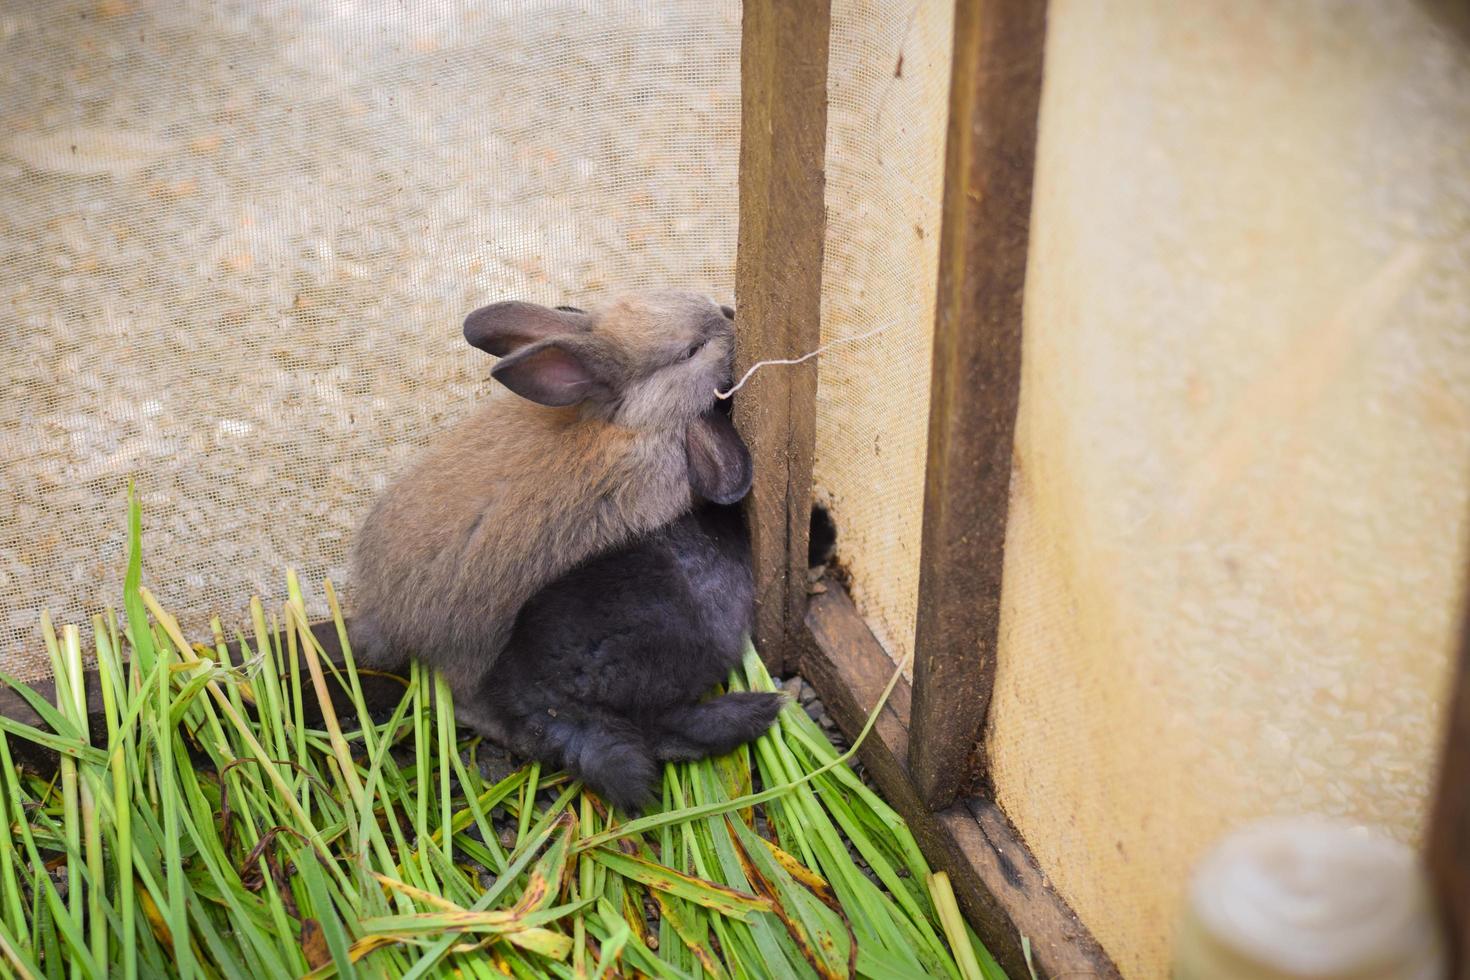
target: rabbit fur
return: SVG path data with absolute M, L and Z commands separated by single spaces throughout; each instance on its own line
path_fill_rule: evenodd
M 734 346 L 733 313 L 697 294 L 675 290 L 624 294 L 587 312 L 516 302 L 496 303 L 471 313 L 463 325 L 466 341 L 500 359 L 490 375 L 520 398 L 496 398 L 447 431 L 377 501 L 355 539 L 352 560 L 354 615 L 349 638 L 363 663 L 392 670 L 412 655 L 441 671 L 455 693 L 461 719 L 480 728 L 471 696 L 507 641 L 517 612 L 540 588 L 583 560 L 667 524 L 688 511 L 696 498 L 726 503 L 743 497 L 751 482 L 751 460 L 727 415 L 714 408 L 714 391 L 730 382 Z
M 519 613 L 507 646 L 482 682 L 476 701 L 493 738 L 514 752 L 569 771 L 614 806 L 635 813 L 652 799 L 662 762 L 696 759 L 727 752 L 759 736 L 772 722 L 785 699 L 772 692 L 737 692 L 699 701 L 740 662 L 753 615 L 753 585 L 745 527 L 738 507 L 705 504 L 666 526 L 583 563 L 540 590 Z

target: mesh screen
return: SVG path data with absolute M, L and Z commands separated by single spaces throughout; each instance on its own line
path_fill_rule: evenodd
M 251 594 L 281 598 L 284 567 L 342 582 L 348 539 L 372 497 L 424 442 L 483 395 L 488 362 L 463 345 L 458 326 L 468 309 L 501 297 L 565 303 L 617 286 L 676 283 L 731 297 L 737 204 L 739 17 L 738 0 L 491 3 L 219 0 L 11 0 L 0 9 L 0 489 L 0 667 L 28 678 L 41 672 L 34 621 L 41 606 L 68 621 L 117 602 L 121 585 L 125 479 L 136 474 L 144 508 L 149 581 L 194 632 L 217 613 L 232 625 Z
M 838 557 L 850 575 L 854 599 L 891 655 L 901 656 L 912 648 L 916 609 L 931 360 L 954 3 L 926 0 L 916 4 L 854 0 L 833 2 L 827 183 L 828 230 L 824 257 L 822 335 L 824 343 L 881 329 L 882 333 L 823 355 L 819 375 L 814 476 L 818 497 L 830 505 L 839 530 Z

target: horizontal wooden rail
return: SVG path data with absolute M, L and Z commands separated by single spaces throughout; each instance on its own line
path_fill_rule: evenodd
M 1029 939 L 1034 963 L 1042 977 L 1117 978 L 1120 974 L 1106 953 L 1048 882 L 1021 838 L 993 802 L 979 797 L 966 797 L 936 812 L 919 796 L 911 780 L 908 763 L 912 701 L 909 685 L 899 682 L 859 755 L 887 801 L 904 817 L 931 864 L 949 873 L 957 896 L 972 926 L 1013 979 L 1031 976 L 1023 952 L 1022 937 Z M 806 619 L 808 633 L 800 667 L 829 712 L 849 738 L 854 736 L 866 721 L 895 667 L 840 584 L 830 579 L 823 583 L 825 591 L 812 599 Z

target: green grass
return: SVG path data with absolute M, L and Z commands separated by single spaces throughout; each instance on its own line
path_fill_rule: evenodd
M 0 901 L 0 973 L 49 978 L 217 977 L 244 980 L 281 977 L 750 977 L 999 978 L 1005 976 L 960 917 L 946 877 L 931 873 L 902 819 L 863 784 L 801 708 L 789 704 L 766 736 L 727 757 L 666 767 L 660 808 L 628 821 L 565 776 L 530 764 L 493 783 L 481 778 L 476 740 L 456 731 L 447 686 L 416 665 L 390 718 L 372 724 L 350 652 L 341 670 L 326 660 L 306 626 L 300 585 L 288 576 L 290 600 L 275 616 L 252 602 L 252 628 L 233 663 L 217 624 L 213 645 L 186 644 L 176 622 L 141 584 L 140 517 L 133 502 L 123 620 L 95 617 L 88 629 L 41 627 L 57 681 L 54 705 L 5 677 L 35 707 L 47 730 L 0 718 Z M 11 739 L 26 739 L 58 752 L 61 766 L 51 779 L 15 770 Z M 774 690 L 758 658 L 750 650 L 730 689 Z M 356 710 L 309 723 L 303 705 L 324 702 L 339 687 Z M 95 654 L 103 703 L 88 705 L 82 678 L 84 647 Z M 88 733 L 88 708 L 105 716 L 104 729 Z M 329 582 L 325 591 L 346 647 L 340 612 Z M 862 872 L 848 845 L 860 855 L 879 883 Z

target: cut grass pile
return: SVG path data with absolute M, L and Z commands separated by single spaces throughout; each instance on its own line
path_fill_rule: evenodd
M 104 724 L 88 731 L 81 630 L 42 623 L 55 674 L 55 704 L 16 682 L 50 731 L 0 717 L 0 899 L 0 972 L 40 978 L 220 977 L 241 980 L 282 977 L 745 977 L 1002 978 L 1004 974 L 960 917 L 946 878 L 931 872 L 904 822 L 857 778 L 820 729 L 794 704 L 762 739 L 728 757 L 666 767 L 661 809 L 627 820 L 567 778 L 528 765 L 495 782 L 485 780 L 475 759 L 477 740 L 456 732 L 447 687 L 416 665 L 390 718 L 373 720 L 349 651 L 340 669 L 327 659 L 306 625 L 301 589 L 290 577 L 289 601 L 277 617 L 252 602 L 253 630 L 233 660 L 218 628 L 213 647 L 187 644 L 176 622 L 141 585 L 140 516 L 133 502 L 123 619 L 94 617 L 88 632 L 100 683 Z M 60 765 L 52 778 L 15 770 L 8 739 L 26 739 L 58 752 Z M 751 650 L 731 689 L 776 689 Z M 338 718 L 328 693 L 339 685 L 354 710 Z M 342 617 L 329 583 L 326 594 L 346 648 Z

